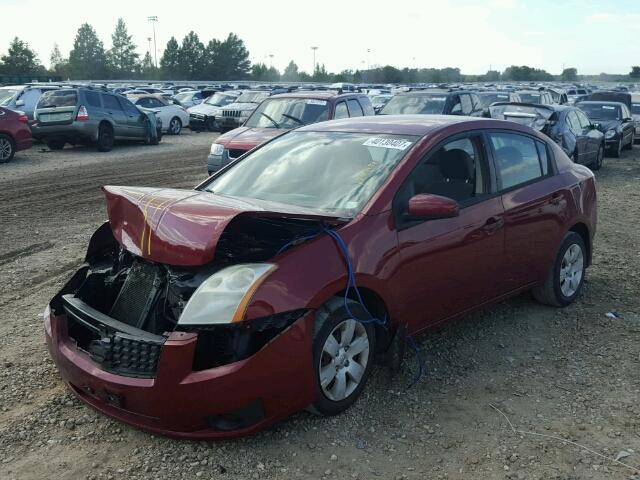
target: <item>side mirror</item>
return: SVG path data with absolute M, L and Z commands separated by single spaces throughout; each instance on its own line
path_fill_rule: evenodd
M 24 100 L 20 99 L 21 100 L 17 100 L 15 105 L 17 106 L 15 107 L 20 107 L 25 105 L 25 104 Z
M 624 117 L 622 121 L 625 122 L 629 122 L 633 121 L 633 119 L 629 117 L 626 117 L 625 119 Z
M 411 219 L 430 219 L 451 218 L 459 215 L 459 206 L 457 202 L 450 198 L 438 195 L 430 194 L 417 194 L 409 199 L 407 211 L 407 216 Z

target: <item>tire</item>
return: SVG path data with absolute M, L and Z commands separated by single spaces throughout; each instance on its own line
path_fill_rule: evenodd
M 564 307 L 572 303 L 579 295 L 583 286 L 585 277 L 587 255 L 584 241 L 580 235 L 570 231 L 565 236 L 557 253 L 554 264 L 544 284 L 531 290 L 534 297 L 539 303 L 559 307 Z
M 15 154 L 15 144 L 12 138 L 5 134 L 0 134 L 0 163 L 6 163 L 10 162 L 13 158 Z
M 591 170 L 595 171 L 600 170 L 603 164 L 604 158 L 604 147 L 605 146 L 601 145 L 598 150 L 597 156 L 595 161 L 590 166 Z
M 51 150 L 62 150 L 64 147 L 66 143 L 64 140 L 58 139 L 53 139 L 46 142 L 47 147 Z
M 207 117 L 205 125 L 206 130 L 210 132 L 212 132 L 216 131 L 215 117 Z
M 181 120 L 177 117 L 173 117 L 170 121 L 168 128 L 168 133 L 172 134 L 173 135 L 179 135 L 182 129 L 182 124 Z
M 364 387 L 371 371 L 375 349 L 375 330 L 373 326 L 360 323 L 351 318 L 344 305 L 343 299 L 335 297 L 317 312 L 313 344 L 313 364 L 316 389 L 316 398 L 309 410 L 318 415 L 327 416 L 335 415 L 344 411 L 354 403 Z M 353 312 L 360 311 L 359 304 L 349 300 L 349 310 Z
M 620 158 L 622 155 L 623 146 L 622 141 L 622 137 L 618 142 L 617 146 L 616 147 L 612 152 L 614 157 L 616 158 Z
M 98 137 L 98 151 L 107 152 L 112 150 L 114 145 L 114 141 L 113 128 L 109 125 L 104 123 L 99 126 Z

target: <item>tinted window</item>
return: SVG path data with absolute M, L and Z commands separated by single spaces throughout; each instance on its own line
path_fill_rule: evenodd
M 97 92 L 93 91 L 86 91 L 85 94 L 85 98 L 88 105 L 92 107 L 101 107 L 100 98 L 99 94 Z
M 255 128 L 293 128 L 303 125 L 327 120 L 328 116 L 328 104 L 326 100 L 314 99 L 272 98 L 262 102 L 247 121 L 244 126 Z
M 77 95 L 76 90 L 56 90 L 45 92 L 40 98 L 38 104 L 38 108 L 66 107 L 71 106 L 75 106 L 77 102 Z
M 636 103 L 637 104 L 632 104 L 632 111 L 634 115 L 640 115 L 640 104 Z
M 102 96 L 104 107 L 105 109 L 114 110 L 121 110 L 121 108 L 117 98 L 115 96 L 111 95 L 107 95 L 103 94 Z
M 472 105 L 470 97 L 468 94 L 461 94 L 460 97 L 462 113 L 465 115 L 471 114 L 472 110 Z
M 453 96 L 453 104 L 451 109 L 451 113 L 454 114 L 459 114 L 462 112 L 460 100 L 459 96 L 455 96 L 454 98 Z
M 363 116 L 363 112 L 361 107 L 357 100 L 353 99 L 349 99 L 347 103 L 348 103 L 348 108 L 350 117 L 352 117 Z
M 548 156 L 546 145 L 541 142 L 536 142 L 538 153 L 540 160 L 543 175 L 547 175 L 549 171 L 549 154 Z
M 472 107 L 473 111 L 481 110 L 483 108 L 479 98 L 478 95 L 475 94 L 471 94 L 472 103 Z
M 392 98 L 383 109 L 381 113 L 389 115 L 404 114 L 443 114 L 447 98 L 447 93 L 435 94 L 421 94 L 397 95 Z
M 535 141 L 528 137 L 516 134 L 498 133 L 491 133 L 489 136 L 494 151 L 494 155 L 498 177 L 500 180 L 502 189 L 507 189 L 533 180 L 542 176 L 542 170 Z
M 361 106 L 365 116 L 368 116 L 375 115 L 375 111 L 374 111 L 371 100 L 367 97 L 359 97 L 358 100 Z
M 418 165 L 411 174 L 408 186 L 409 190 L 408 197 L 422 193 L 436 194 L 450 198 L 462 203 L 467 202 L 487 192 L 485 181 L 486 175 L 483 166 L 484 162 L 477 138 L 462 138 L 447 143 Z
M 621 111 L 618 105 L 600 104 L 580 103 L 579 108 L 585 112 L 588 117 L 592 120 L 617 120 L 621 119 Z
M 349 117 L 349 112 L 348 114 L 346 103 L 344 102 L 339 102 L 336 106 L 334 115 L 334 119 L 347 118 Z

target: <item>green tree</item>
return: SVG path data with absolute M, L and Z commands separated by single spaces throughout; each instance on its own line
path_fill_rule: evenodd
M 132 41 L 132 36 L 128 34 L 126 26 L 122 18 L 119 18 L 116 25 L 115 30 L 111 37 L 112 39 L 112 47 L 107 54 L 108 66 L 114 78 L 129 78 L 133 77 L 137 69 L 139 56 L 136 50 L 136 46 Z
M 299 81 L 300 76 L 299 73 L 299 69 L 297 65 L 291 60 L 283 72 L 282 79 L 284 81 L 288 81 L 290 82 Z
M 640 78 L 640 66 L 632 66 L 632 69 L 629 75 L 632 78 Z
M 212 78 L 223 80 L 234 80 L 247 78 L 251 70 L 251 63 L 249 59 L 249 53 L 245 46 L 243 41 L 234 33 L 230 33 L 224 41 L 212 40 L 207 47 L 207 63 L 211 66 L 207 69 L 213 72 Z
M 328 73 L 326 69 L 324 64 L 320 65 L 316 65 L 316 67 L 312 77 L 313 81 L 322 82 L 329 82 L 332 77 L 332 75 Z
M 195 32 L 191 31 L 184 37 L 180 49 L 178 63 L 179 73 L 184 79 L 191 80 L 204 78 L 204 74 L 203 70 L 205 65 L 205 48 L 198 36 Z
M 160 66 L 163 77 L 169 79 L 177 79 L 180 72 L 180 47 L 176 39 L 172 36 L 169 41 L 168 41 L 162 57 L 160 61 Z
M 577 69 L 572 67 L 570 68 L 565 68 L 562 73 L 561 76 L 561 80 L 566 81 L 576 81 L 578 76 Z
M 50 71 L 65 78 L 69 76 L 69 64 L 68 59 L 64 58 L 61 53 L 58 44 L 55 42 L 52 51 L 50 55 Z
M 144 56 L 142 60 L 138 65 L 139 70 L 141 78 L 146 79 L 156 79 L 160 77 L 160 73 L 159 69 L 154 66 L 153 60 L 149 51 L 147 51 Z
M 488 81 L 493 82 L 495 81 L 499 81 L 501 75 L 499 71 L 493 70 L 489 70 L 485 75 L 484 81 Z
M 2 70 L 9 74 L 21 75 L 25 74 L 40 73 L 44 72 L 44 68 L 40 63 L 34 51 L 30 49 L 28 43 L 24 42 L 16 36 L 11 42 L 7 54 L 0 58 L 2 65 Z
M 85 23 L 80 26 L 76 35 L 73 48 L 70 53 L 69 58 L 70 75 L 77 79 L 95 79 L 104 78 L 106 74 L 106 56 L 103 43 L 97 36 L 96 32 L 90 24 Z

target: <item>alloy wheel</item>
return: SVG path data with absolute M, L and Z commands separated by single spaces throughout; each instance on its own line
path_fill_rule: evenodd
M 179 119 L 174 117 L 171 121 L 170 124 L 169 128 L 172 134 L 176 135 L 180 133 L 181 129 L 181 123 Z
M 582 250 L 580 246 L 576 244 L 571 244 L 564 254 L 560 269 L 560 286 L 562 293 L 565 297 L 572 297 L 578 289 L 582 280 L 584 265 L 584 258 Z
M 370 343 L 367 331 L 363 324 L 352 319 L 347 319 L 337 325 L 328 336 L 324 344 L 319 364 L 319 371 L 320 385 L 325 396 L 332 401 L 342 401 L 351 395 L 356 389 L 362 380 L 369 360 Z
M 8 161 L 11 157 L 13 152 L 13 146 L 8 138 L 2 137 L 4 138 L 0 138 L 0 162 Z

